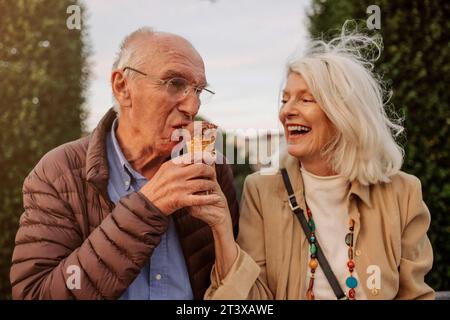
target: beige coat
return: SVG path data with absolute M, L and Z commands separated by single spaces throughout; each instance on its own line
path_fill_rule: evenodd
M 348 196 L 349 216 L 355 220 L 354 240 L 356 269 L 359 279 L 359 286 L 363 288 L 368 299 L 434 299 L 434 292 L 424 281 L 424 277 L 432 267 L 433 257 L 431 244 L 426 234 L 430 223 L 430 214 L 422 198 L 420 180 L 413 176 L 402 172 L 392 177 L 392 183 L 364 186 L 356 182 L 352 182 Z M 298 221 L 288 205 L 288 198 L 282 179 L 281 172 L 272 175 L 252 174 L 246 179 L 241 209 L 238 243 L 238 257 L 227 276 L 221 282 L 214 268 L 211 273 L 212 284 L 205 294 L 205 299 L 304 299 L 307 288 L 306 277 L 309 259 L 309 245 Z M 287 169 L 300 207 L 306 212 L 303 194 L 303 184 L 298 161 L 287 154 L 280 164 Z M 376 275 L 368 266 L 379 266 L 380 286 L 377 290 L 373 280 Z

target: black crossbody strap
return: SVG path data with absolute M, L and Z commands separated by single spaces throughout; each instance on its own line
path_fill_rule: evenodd
M 292 210 L 298 219 L 303 230 L 309 242 L 310 242 L 310 232 L 307 221 L 304 215 L 303 211 L 299 206 L 295 197 L 294 193 L 287 171 L 283 168 L 281 171 L 283 178 L 284 183 L 289 197 L 289 205 Z M 339 284 L 339 283 L 328 262 L 316 238 L 315 243 L 317 250 L 316 255 L 320 265 L 338 300 L 346 298 L 346 296 Z

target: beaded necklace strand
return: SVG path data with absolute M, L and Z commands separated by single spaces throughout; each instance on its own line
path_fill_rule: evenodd
M 313 291 L 315 276 L 315 272 L 319 264 L 316 256 L 317 252 L 316 241 L 315 229 L 315 225 L 310 208 L 306 203 L 306 208 L 308 219 L 308 225 L 310 232 L 309 238 L 310 248 L 310 257 L 309 266 L 311 274 L 309 283 L 308 288 L 306 294 L 308 300 L 315 300 L 314 292 Z M 355 294 L 355 289 L 358 283 L 356 278 L 353 275 L 355 264 L 353 257 L 353 244 L 354 224 L 354 220 L 350 218 L 349 223 L 349 231 L 345 237 L 345 242 L 348 247 L 348 258 L 347 267 L 349 271 L 350 275 L 346 280 L 346 284 L 349 289 L 347 293 L 347 300 L 355 300 L 356 292 Z

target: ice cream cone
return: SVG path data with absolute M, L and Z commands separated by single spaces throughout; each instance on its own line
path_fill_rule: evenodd
M 206 151 L 210 152 L 215 157 L 215 144 L 217 132 L 217 126 L 213 124 L 209 123 L 205 121 L 202 121 L 201 131 L 200 135 L 193 133 L 191 140 L 187 141 L 186 145 L 188 153 L 193 153 Z
M 191 135 L 192 139 L 186 142 L 187 152 L 193 154 L 199 152 L 203 155 L 203 152 L 206 151 L 210 153 L 213 158 L 211 163 L 207 163 L 210 165 L 214 165 L 215 161 L 216 152 L 215 151 L 215 144 L 217 132 L 217 126 L 213 124 L 209 123 L 205 121 L 202 121 L 201 128 L 201 134 L 195 134 Z M 205 191 L 205 194 L 208 195 L 211 191 Z

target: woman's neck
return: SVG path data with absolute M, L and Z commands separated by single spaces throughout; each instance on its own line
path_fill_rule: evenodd
M 298 161 L 300 162 L 300 166 L 304 168 L 307 171 L 314 175 L 319 176 L 332 176 L 337 174 L 326 161 L 322 160 L 317 161 L 317 160 L 310 161 L 301 159 Z

